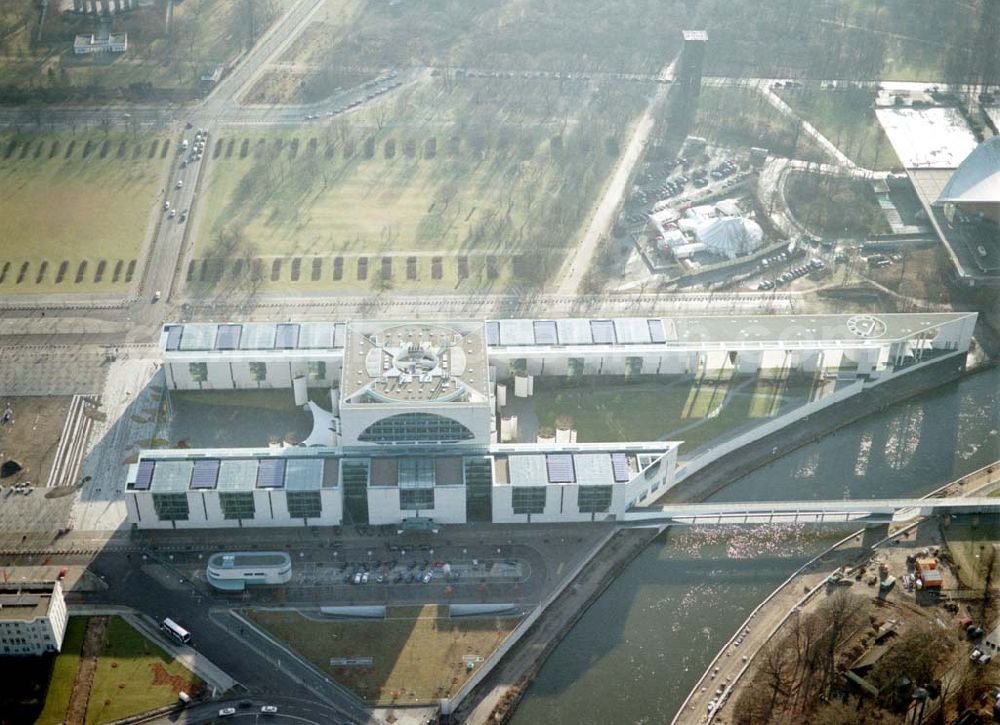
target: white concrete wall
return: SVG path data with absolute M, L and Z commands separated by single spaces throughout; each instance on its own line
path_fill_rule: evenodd
M 370 525 L 399 524 L 404 516 L 399 506 L 399 489 L 395 486 L 369 486 L 367 490 L 369 521 Z
M 256 359 L 248 353 L 234 354 L 231 359 L 207 361 L 208 380 L 201 386 L 192 379 L 188 361 L 166 361 L 164 365 L 168 386 L 172 389 L 252 389 L 291 388 L 292 378 L 298 375 L 306 376 L 308 387 L 332 387 L 339 383 L 343 359 L 335 354 L 319 355 L 314 358 L 302 358 L 278 360 Z M 325 362 L 327 375 L 323 378 L 313 378 L 308 375 L 309 362 Z M 266 380 L 258 382 L 250 374 L 251 363 L 264 362 L 266 366 Z

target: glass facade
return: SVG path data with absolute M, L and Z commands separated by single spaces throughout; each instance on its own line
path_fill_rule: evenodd
M 154 509 L 159 520 L 164 521 L 185 521 L 189 519 L 189 509 L 187 495 L 184 493 L 160 493 L 158 494 L 153 494 L 153 499 Z
M 546 497 L 546 487 L 514 487 L 512 490 L 512 506 L 514 514 L 540 514 L 544 512 Z
M 322 512 L 321 497 L 319 491 L 290 491 L 286 493 L 288 510 L 290 518 L 316 518 L 320 517 Z
M 369 520 L 367 493 L 369 482 L 369 461 L 365 459 L 346 459 L 342 462 L 341 481 L 343 489 L 344 515 L 345 523 L 362 524 L 368 524 Z
M 384 444 L 400 443 L 455 442 L 472 439 L 474 435 L 467 427 L 457 421 L 439 415 L 426 413 L 402 413 L 374 422 L 359 435 L 360 441 Z
M 254 500 L 252 492 L 224 492 L 219 494 L 219 499 L 224 519 L 230 520 L 237 519 L 253 519 L 255 512 Z
M 400 508 L 404 510 L 421 510 L 432 509 L 434 506 L 434 492 L 433 488 L 428 488 L 424 489 L 406 489 L 400 490 Z
M 611 503 L 612 495 L 612 486 L 582 486 L 579 488 L 578 501 L 578 508 L 581 513 L 601 513 L 608 512 Z
M 490 459 L 485 457 L 466 458 L 464 463 L 466 488 L 466 514 L 468 523 L 483 522 L 488 523 L 492 521 L 492 468 Z

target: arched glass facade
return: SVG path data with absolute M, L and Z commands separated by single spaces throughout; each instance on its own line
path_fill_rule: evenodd
M 384 444 L 403 443 L 445 443 L 469 440 L 474 438 L 472 431 L 458 421 L 439 415 L 427 413 L 403 413 L 379 420 L 372 424 L 359 435 L 359 441 Z

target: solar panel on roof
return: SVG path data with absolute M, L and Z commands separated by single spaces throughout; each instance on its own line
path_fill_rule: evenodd
M 500 342 L 500 329 L 499 322 L 495 321 L 490 321 L 486 323 L 486 337 L 487 345 L 498 346 Z
M 242 325 L 220 325 L 217 332 L 215 349 L 220 350 L 234 350 L 238 348 L 242 329 Z
M 613 344 L 615 341 L 615 336 L 613 322 L 609 320 L 592 320 L 590 323 L 593 340 L 595 344 Z
M 276 326 L 271 323 L 257 323 L 253 324 L 245 325 L 242 334 L 240 344 L 241 349 L 262 350 L 269 350 L 274 348 L 274 344 L 276 333 Z
M 179 325 L 174 325 L 167 328 L 167 336 L 165 348 L 169 351 L 175 351 L 179 349 L 181 338 L 183 331 L 183 326 Z
M 612 453 L 611 456 L 613 472 L 615 481 L 620 483 L 629 481 L 631 477 L 626 454 L 622 453 Z
M 284 486 L 286 460 L 282 458 L 268 458 L 259 460 L 258 467 L 256 485 L 257 488 L 283 488 Z
M 653 343 L 664 343 L 666 339 L 661 319 L 649 319 L 647 322 L 650 334 L 650 338 Z
M 536 344 L 549 345 L 556 345 L 558 340 L 555 321 L 535 321 L 533 324 Z
M 216 487 L 217 479 L 221 461 L 218 459 L 202 459 L 195 461 L 192 474 L 190 487 L 193 489 L 213 489 Z
M 648 323 L 645 320 L 633 318 L 620 318 L 613 321 L 616 339 L 619 344 L 644 344 L 650 342 Z
M 277 349 L 293 349 L 298 345 L 299 331 L 299 324 L 277 324 L 274 347 Z
M 134 489 L 139 490 L 149 490 L 151 483 L 155 465 L 155 461 L 144 460 L 139 462 L 136 480 L 134 484 Z
M 571 483 L 575 482 L 575 476 L 573 464 L 573 458 L 571 454 L 547 454 L 546 461 L 549 483 Z

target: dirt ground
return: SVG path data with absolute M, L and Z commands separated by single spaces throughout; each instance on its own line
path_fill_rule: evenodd
M 13 460 L 22 465 L 22 471 L 0 481 L 0 486 L 9 486 L 22 482 L 31 483 L 37 486 L 44 486 L 55 455 L 72 398 L 68 396 L 52 397 L 0 397 L 0 416 L 9 407 L 13 412 L 12 422 L 0 425 L 0 463 Z

